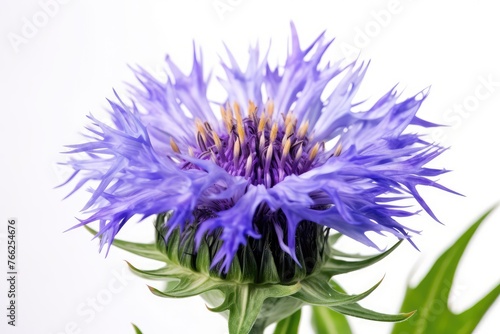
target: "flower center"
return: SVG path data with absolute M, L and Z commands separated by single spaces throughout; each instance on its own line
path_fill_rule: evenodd
M 238 104 L 234 103 L 232 109 L 229 105 L 221 106 L 222 121 L 226 131 L 219 134 L 214 130 L 210 123 L 196 120 L 196 135 L 197 147 L 189 147 L 188 152 L 190 156 L 200 159 L 211 160 L 232 175 L 245 177 L 253 185 L 262 184 L 269 188 L 283 180 L 287 175 L 304 173 L 314 167 L 317 163 L 318 152 L 324 150 L 324 143 L 318 143 L 312 144 L 308 132 L 309 122 L 305 121 L 297 128 L 297 118 L 290 112 L 285 115 L 281 115 L 282 121 L 275 119 L 273 102 L 269 102 L 259 115 L 256 105 L 249 101 L 248 110 L 248 117 L 243 118 Z M 172 148 L 175 152 L 180 153 L 179 148 L 172 138 L 170 142 Z M 186 169 L 195 168 L 192 164 L 187 162 L 181 167 Z

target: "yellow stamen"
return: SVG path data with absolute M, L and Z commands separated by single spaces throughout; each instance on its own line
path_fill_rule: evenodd
M 293 128 L 293 122 L 290 122 L 286 127 L 285 134 L 285 138 L 287 138 L 292 134 Z
M 268 147 L 266 154 L 266 160 L 265 167 L 266 171 L 267 171 L 270 165 L 270 162 L 272 157 L 273 151 L 273 147 L 272 142 Z
M 220 107 L 220 111 L 222 120 L 225 120 L 226 118 L 226 111 L 224 107 L 224 106 L 221 105 Z
M 311 150 L 309 154 L 309 160 L 313 161 L 316 156 L 319 150 L 320 144 L 318 143 L 317 142 Z
M 251 172 L 253 160 L 252 155 L 249 155 L 249 157 L 247 159 L 245 171 L 245 176 L 249 177 Z
M 249 112 L 249 116 L 252 118 L 256 115 L 257 109 L 257 108 L 253 101 L 249 101 L 248 112 Z
M 237 130 L 240 141 L 244 142 L 245 134 L 243 123 L 241 112 L 239 105 L 239 104 L 235 102 L 234 105 L 234 110 L 236 118 L 237 124 Z
M 188 152 L 189 156 L 194 157 L 194 150 L 190 145 L 188 148 Z
M 273 115 L 274 111 L 274 102 L 271 100 L 270 99 L 267 103 L 266 108 L 267 113 L 269 118 L 271 119 Z
M 221 151 L 222 147 L 222 144 L 220 139 L 218 135 L 215 131 L 212 131 L 212 137 L 214 141 L 216 148 L 217 146 L 218 151 Z
M 264 150 L 265 144 L 265 136 L 264 132 L 262 132 L 260 137 L 259 140 L 259 150 L 262 151 Z
M 241 113 L 239 104 L 236 102 L 234 102 L 233 105 L 234 112 L 236 117 L 236 119 L 241 119 Z
M 271 129 L 270 136 L 270 146 L 273 143 L 277 136 L 278 128 L 278 124 L 275 122 L 272 127 Z
M 180 153 L 179 147 L 178 146 L 175 141 L 173 137 L 170 137 L 170 145 L 172 149 L 175 153 Z
M 205 127 L 201 121 L 202 120 L 196 119 L 195 121 L 198 132 L 200 133 L 205 143 L 207 142 L 206 133 Z
M 236 138 L 236 140 L 233 146 L 233 155 L 235 163 L 238 161 L 240 153 L 241 148 L 240 146 L 240 142 L 238 138 Z
M 295 161 L 297 161 L 302 157 L 303 151 L 303 147 L 302 143 L 301 143 L 296 153 L 295 157 Z
M 223 106 L 220 106 L 220 110 L 222 119 L 229 134 L 230 130 L 231 132 L 232 127 L 232 123 L 230 118 L 228 114 Z
M 282 146 L 285 146 L 286 141 L 290 136 L 292 133 L 294 127 L 293 126 L 293 122 L 289 122 L 285 130 L 285 134 L 282 139 Z
M 298 131 L 298 138 L 303 138 L 306 134 L 308 130 L 309 125 L 309 121 L 307 119 L 306 121 L 302 123 Z
M 342 151 L 342 145 L 343 144 L 339 143 L 334 152 L 334 156 L 336 156 L 336 157 L 340 155 Z
M 291 112 L 288 112 L 286 115 L 284 122 L 285 122 L 285 127 L 288 127 L 289 124 L 292 123 L 293 116 Z
M 282 159 L 283 161 L 286 158 L 289 153 L 291 145 L 291 140 L 289 139 L 287 139 L 284 146 L 283 150 Z
M 266 115 L 261 115 L 261 117 L 259 121 L 258 128 L 258 132 L 264 131 L 263 130 L 267 122 L 267 118 Z

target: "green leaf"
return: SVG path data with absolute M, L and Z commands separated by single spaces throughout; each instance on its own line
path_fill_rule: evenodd
M 387 314 L 374 311 L 367 309 L 363 307 L 358 304 L 354 303 L 355 304 L 349 304 L 329 307 L 329 308 L 342 314 L 370 320 L 385 322 L 398 322 L 406 320 L 413 315 L 416 311 L 406 313 L 392 314 Z M 428 332 L 431 333 L 439 333 L 437 332 Z
M 342 314 L 356 317 L 371 320 L 387 322 L 397 322 L 405 320 L 410 317 L 415 313 L 413 312 L 407 313 L 391 314 L 387 314 L 374 311 L 365 308 L 356 303 L 350 303 L 348 304 L 344 304 L 332 306 L 329 306 L 330 309 L 334 311 Z M 335 281 L 332 280 L 328 283 L 336 290 L 340 292 L 345 293 L 344 289 Z M 379 282 L 376 286 L 368 291 L 372 290 L 378 286 Z
M 459 333 L 463 334 L 472 333 L 475 328 L 491 305 L 492 305 L 500 294 L 500 284 L 499 284 L 493 289 L 485 296 L 473 306 L 459 315 L 462 319 L 462 326 Z
M 135 243 L 116 239 L 113 241 L 113 245 L 119 248 L 129 252 L 143 257 L 160 261 L 165 261 L 166 259 L 165 255 L 160 252 L 157 248 L 156 244 L 151 244 Z M 83 226 L 94 236 L 98 235 L 98 232 L 87 226 Z
M 151 292 L 156 295 L 161 297 L 176 298 L 182 298 L 194 296 L 198 295 L 202 293 L 216 289 L 224 283 L 220 283 L 214 282 L 208 278 L 199 277 L 191 279 L 184 278 L 179 281 L 179 283 L 172 286 L 168 286 L 163 292 L 153 287 L 148 286 Z
M 442 254 L 419 284 L 414 288 L 408 287 L 401 309 L 414 309 L 419 310 L 410 321 L 394 325 L 392 334 L 405 332 L 414 334 L 435 333 L 450 333 L 471 334 L 485 313 L 500 294 L 500 284 L 498 285 L 472 307 L 460 314 L 453 313 L 448 307 L 449 294 L 452 286 L 457 267 L 467 246 L 475 232 L 488 215 L 492 212 L 493 207 L 482 216 L 450 247 Z
M 332 276 L 342 274 L 362 269 L 372 265 L 383 259 L 396 249 L 400 245 L 403 240 L 399 240 L 396 244 L 386 251 L 380 254 L 358 261 L 349 261 L 341 260 L 335 257 L 329 258 L 323 267 L 321 272 Z M 345 254 L 341 257 L 346 257 L 350 255 Z M 354 257 L 360 257 L 355 255 L 354 255 Z
M 275 329 L 274 334 L 297 334 L 298 332 L 299 325 L 301 316 L 301 309 L 300 309 L 288 317 L 284 319 L 283 319 L 279 322 L 278 323 Z
M 134 329 L 136 334 L 142 334 L 142 331 L 134 324 L 132 324 L 132 325 Z
M 345 316 L 338 312 L 331 310 L 327 307 L 313 306 L 312 309 L 312 324 L 314 329 L 316 333 L 341 334 L 352 334 L 350 326 Z
M 346 304 L 354 303 L 364 298 L 376 289 L 381 282 L 380 281 L 368 290 L 358 295 L 349 295 L 334 289 L 329 283 L 328 277 L 321 275 L 316 275 L 306 278 L 302 283 L 302 288 L 295 294 L 291 296 L 311 305 L 322 306 L 336 306 Z

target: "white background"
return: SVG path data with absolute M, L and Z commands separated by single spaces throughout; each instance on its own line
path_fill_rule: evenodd
M 499 160 L 500 56 L 498 11 L 493 1 L 296 1 L 233 0 L 179 1 L 119 1 L 73 0 L 59 5 L 49 18 L 38 1 L 1 0 L 0 17 L 1 116 L 0 125 L 1 160 L 0 187 L 0 268 L 4 272 L 6 257 L 6 224 L 9 217 L 18 217 L 18 270 L 18 327 L 6 326 L 6 280 L 0 279 L 0 333 L 133 333 L 130 322 L 137 323 L 146 334 L 173 333 L 227 333 L 224 318 L 206 310 L 200 297 L 182 300 L 161 299 L 150 294 L 145 281 L 129 274 L 123 261 L 127 259 L 138 265 L 152 265 L 113 248 L 108 257 L 98 253 L 97 245 L 83 229 L 62 233 L 74 224 L 88 195 L 82 192 L 62 202 L 69 188 L 53 190 L 67 175 L 67 170 L 56 167 L 55 163 L 62 160 L 63 145 L 79 142 L 89 113 L 100 115 L 106 106 L 105 97 L 113 98 L 112 87 L 124 93 L 123 81 L 133 81 L 127 65 L 139 64 L 161 77 L 164 55 L 168 53 L 185 71 L 190 68 L 193 40 L 204 49 L 206 69 L 214 67 L 223 53 L 223 41 L 232 49 L 238 59 L 245 60 L 249 43 L 260 41 L 265 47 L 272 38 L 271 60 L 283 62 L 290 33 L 289 22 L 295 21 L 302 41 L 309 43 L 323 30 L 337 39 L 329 58 L 353 57 L 353 48 L 361 49 L 361 58 L 372 60 L 358 99 L 375 99 L 399 82 L 404 98 L 432 84 L 431 94 L 421 108 L 420 116 L 428 120 L 449 125 L 442 133 L 431 133 L 434 139 L 452 148 L 431 165 L 454 170 L 440 179 L 443 184 L 466 195 L 461 197 L 430 189 L 421 191 L 444 225 L 438 224 L 424 214 L 408 222 L 424 232 L 415 238 L 421 253 L 406 243 L 387 259 L 370 270 L 351 275 L 342 281 L 350 293 L 364 291 L 386 274 L 384 283 L 362 304 L 380 311 L 393 312 L 398 310 L 410 271 L 419 264 L 412 282 L 416 282 L 435 259 L 471 222 L 500 198 Z M 498 211 L 487 221 L 474 238 L 458 271 L 452 294 L 452 310 L 464 310 L 500 281 L 499 252 L 500 215 Z M 121 238 L 148 241 L 152 230 L 147 220 L 139 225 L 131 223 L 123 231 Z M 351 319 L 356 333 L 388 333 L 389 324 Z M 498 302 L 484 318 L 476 333 L 493 333 L 500 326 Z M 307 310 L 301 324 L 303 333 L 311 333 Z M 34 22 L 40 27 L 30 31 L 26 26 Z M 96 300 L 96 311 L 92 310 L 92 300 Z M 217 4 L 226 8 L 216 10 Z

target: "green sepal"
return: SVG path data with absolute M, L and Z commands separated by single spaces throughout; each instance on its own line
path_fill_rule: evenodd
M 161 261 L 167 265 L 157 269 L 148 270 L 139 269 L 127 262 L 130 269 L 134 274 L 147 279 L 169 281 L 163 290 L 148 286 L 153 294 L 161 297 L 176 298 L 190 297 L 217 290 L 223 293 L 223 303 L 209 309 L 215 312 L 222 312 L 229 311 L 229 330 L 231 334 L 249 334 L 257 320 L 262 328 L 297 310 L 303 304 L 292 300 L 287 303 L 281 302 L 287 297 L 299 291 L 301 286 L 299 282 L 290 285 L 241 283 L 251 278 L 243 276 L 242 272 L 250 273 L 256 262 L 251 252 L 244 253 L 243 266 L 240 266 L 239 262 L 234 262 L 225 280 L 213 274 L 214 270 L 210 269 L 210 259 L 204 253 L 208 253 L 202 244 L 196 255 L 196 265 L 200 270 L 196 271 L 183 265 L 194 260 L 189 253 L 183 250 L 179 251 L 179 231 L 174 231 L 169 237 L 168 248 L 161 237 L 153 244 L 140 244 L 115 239 L 113 244 L 134 254 Z M 277 314 L 262 317 L 258 319 L 262 308 L 267 299 L 271 305 L 277 302 L 282 306 Z M 270 266 L 269 276 L 275 280 L 278 272 Z M 96 235 L 97 231 L 87 228 L 92 234 Z
M 352 316 L 365 319 L 386 322 L 397 322 L 405 320 L 412 316 L 415 312 L 394 314 L 387 314 L 374 311 L 365 308 L 356 303 L 356 301 L 349 302 L 341 303 L 327 307 L 332 311 L 325 311 L 323 306 L 316 306 L 316 317 L 313 313 L 313 325 L 323 328 L 324 327 L 336 329 L 337 332 L 333 331 L 333 333 L 344 333 L 343 328 L 349 328 L 349 331 L 345 331 L 350 334 L 350 327 L 344 315 Z M 344 289 L 339 284 L 332 280 L 329 283 L 333 289 L 339 293 L 345 294 Z M 368 294 L 374 290 L 381 282 L 380 282 L 366 292 Z M 320 315 L 326 317 L 332 316 L 332 319 L 319 319 Z M 322 334 L 322 331 L 317 332 Z M 366 296 L 362 296 L 360 299 Z
M 365 268 L 374 264 L 381 260 L 387 256 L 391 253 L 401 244 L 403 240 L 399 240 L 396 244 L 386 251 L 382 253 L 369 257 L 354 255 L 345 254 L 334 251 L 332 255 L 326 262 L 322 268 L 322 273 L 331 276 L 347 273 Z M 339 257 L 362 258 L 362 260 L 356 261 L 347 261 L 337 258 Z
M 299 281 L 307 277 L 307 273 L 305 267 L 305 266 L 300 267 L 300 266 L 295 265 L 295 269 L 294 274 L 290 281 L 294 282 Z M 298 263 L 305 263 L 304 257 L 302 251 L 303 250 L 300 247 L 296 248 L 296 254 L 295 254 L 298 261 Z M 283 253 L 282 256 L 287 256 L 289 255 Z M 285 261 L 280 261 L 283 262 Z
M 258 269 L 257 263 L 254 256 L 253 252 L 251 251 L 246 247 L 245 247 L 242 253 L 243 260 L 241 264 L 242 278 L 241 282 L 244 283 L 249 283 L 253 282 L 255 278 L 254 276 Z
M 301 308 L 294 313 L 288 317 L 278 322 L 274 331 L 274 334 L 297 334 L 300 322 L 301 314 Z
M 400 243 L 380 255 L 365 257 L 340 253 L 329 248 L 324 257 L 316 263 L 312 271 L 307 272 L 305 267 L 295 266 L 292 277 L 287 277 L 285 284 L 279 274 L 284 268 L 277 268 L 270 249 L 265 249 L 260 260 L 263 265 L 259 269 L 253 252 L 248 248 L 243 248 L 240 257 L 235 257 L 227 274 L 221 275 L 219 268 L 211 266 L 212 252 L 219 240 L 204 240 L 196 251 L 194 245 L 194 230 L 185 230 L 181 233 L 178 229 L 169 234 L 168 243 L 165 242 L 166 231 L 164 221 L 169 218 L 169 213 L 157 216 L 156 223 L 157 237 L 155 243 L 151 244 L 134 243 L 115 239 L 113 244 L 131 253 L 151 259 L 162 261 L 165 265 L 159 269 L 141 270 L 128 263 L 132 272 L 144 278 L 165 281 L 166 285 L 164 289 L 149 287 L 152 293 L 160 297 L 180 298 L 218 293 L 220 297 L 210 310 L 223 313 L 227 316 L 230 334 L 261 333 L 266 326 L 289 316 L 298 310 L 306 303 L 314 305 L 326 305 L 339 312 L 357 316 L 374 317 L 378 315 L 383 318 L 390 316 L 363 309 L 355 303 L 370 294 L 381 282 L 359 295 L 349 295 L 338 289 L 329 281 L 332 276 L 366 267 L 377 262 L 394 250 Z M 300 264 L 305 262 L 300 246 L 295 253 Z M 259 270 L 260 279 L 255 282 L 255 274 Z M 359 259 L 359 261 L 346 261 L 346 259 Z M 97 231 L 88 228 L 95 236 Z
M 195 296 L 212 290 L 218 287 L 218 285 L 208 281 L 209 280 L 201 280 L 196 283 L 200 283 L 199 284 L 191 286 L 190 285 L 191 282 L 187 280 L 181 280 L 182 284 L 181 283 L 169 288 L 167 288 L 163 291 L 162 291 L 151 286 L 148 286 L 149 290 L 158 297 L 175 298 L 183 298 Z
M 208 250 L 208 246 L 204 243 L 203 242 L 200 246 L 196 259 L 196 268 L 198 268 L 199 272 L 205 274 L 210 275 L 210 254 Z M 237 265 L 236 263 L 235 266 Z
M 150 287 L 150 290 L 156 295 L 164 297 L 178 298 L 194 296 L 214 289 L 220 285 L 226 284 L 225 282 L 219 279 L 214 279 L 205 274 L 194 272 L 178 265 L 172 264 L 153 270 L 142 270 L 135 267 L 127 262 L 128 265 L 132 272 L 138 276 L 148 279 L 154 280 L 169 281 L 163 292 Z
M 402 306 L 405 309 L 418 309 L 417 314 L 408 322 L 396 324 L 393 329 L 392 333 L 452 333 L 471 334 L 488 309 L 495 301 L 500 293 L 500 283 L 474 305 L 467 310 L 459 314 L 453 313 L 448 307 L 448 301 L 456 270 L 468 244 L 479 227 L 494 209 L 494 207 L 485 213 L 462 234 L 460 238 L 441 255 L 421 282 L 414 288 L 408 287 Z M 438 315 L 433 308 L 436 304 L 440 306 Z
M 263 277 L 263 281 L 266 283 L 275 284 L 279 284 L 280 283 L 280 279 L 276 265 L 271 252 L 268 248 L 263 252 L 262 257 L 263 258 L 261 262 L 263 265 L 262 272 L 264 273 Z
M 365 308 L 356 303 L 351 304 L 346 304 L 338 306 L 334 306 L 328 307 L 332 310 L 343 314 L 360 318 L 370 320 L 385 322 L 400 322 L 406 320 L 412 316 L 416 311 L 406 313 L 392 314 L 387 314 L 374 311 Z
M 314 275 L 316 276 L 309 277 L 301 282 L 302 286 L 301 290 L 292 296 L 310 305 L 323 306 L 338 306 L 340 305 L 354 303 L 366 297 L 377 288 L 382 281 L 381 280 L 368 290 L 358 295 L 349 295 L 335 290 L 329 283 L 329 278 L 323 275 Z
M 146 258 L 160 261 L 164 262 L 166 259 L 165 255 L 160 252 L 157 248 L 155 244 L 150 244 L 138 243 L 130 242 L 116 239 L 113 241 L 113 245 L 119 248 L 129 252 L 136 255 Z M 85 225 L 85 229 L 95 236 L 99 233 L 86 225 Z
M 167 277 L 170 276 L 172 271 L 172 267 L 168 266 L 167 268 L 167 266 L 152 270 L 142 270 L 135 267 L 127 261 L 125 261 L 129 267 L 130 270 L 135 274 L 140 277 L 153 280 L 164 280 L 166 276 Z
M 265 300 L 269 298 L 282 298 L 296 293 L 300 288 L 300 282 L 294 285 L 258 284 L 241 284 L 212 278 L 208 276 L 191 272 L 190 274 L 181 278 L 178 284 L 162 291 L 153 287 L 149 287 L 150 291 L 154 294 L 161 297 L 180 298 L 197 295 L 215 290 L 221 291 L 224 295 L 222 303 L 214 307 L 209 307 L 210 311 L 217 312 L 229 311 L 229 330 L 231 334 L 245 334 L 249 333 L 258 317 Z M 164 268 L 154 271 L 143 271 L 131 266 L 132 271 L 146 278 L 153 278 L 157 279 Z M 176 277 L 179 278 L 179 272 Z

